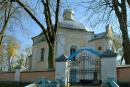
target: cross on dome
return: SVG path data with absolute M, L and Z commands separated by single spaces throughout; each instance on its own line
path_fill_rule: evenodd
M 70 6 L 70 0 L 67 0 L 67 7 L 69 10 Z

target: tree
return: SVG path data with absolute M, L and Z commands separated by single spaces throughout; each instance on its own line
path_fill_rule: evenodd
M 0 59 L 1 71 L 6 70 L 6 72 L 8 68 L 8 71 L 11 71 L 13 67 L 14 64 L 12 63 L 17 59 L 16 56 L 18 55 L 18 51 L 20 47 L 20 45 L 18 41 L 15 37 L 10 35 L 6 35 L 6 38 L 5 36 L 2 42 L 2 46 L 0 54 L 1 53 L 3 54 L 0 55 Z
M 23 65 L 27 68 L 25 69 L 30 69 L 31 65 L 31 61 L 30 57 L 32 57 L 32 49 L 30 48 L 26 48 L 24 52 L 25 52 L 26 56 L 25 57 L 25 65 Z
M 3 47 L 4 46 L 0 45 L 0 64 L 1 66 L 0 71 L 2 71 L 3 58 Z
M 123 48 L 124 52 L 125 63 L 128 64 L 130 64 L 130 53 L 129 55 L 130 49 L 130 41 L 128 35 L 128 28 L 127 13 L 127 9 L 126 0 L 121 0 L 121 4 L 118 0 L 113 0 L 112 2 L 116 16 L 117 16 L 120 26 L 120 29 L 122 33 L 123 42 L 122 43 Z M 127 1 L 130 7 L 130 5 L 129 0 L 127 0 Z M 120 9 L 119 7 L 120 5 Z
M 19 50 L 20 45 L 19 44 L 14 37 L 9 38 L 9 41 L 7 43 L 7 47 L 8 61 L 8 71 L 11 71 L 13 59 L 16 55 L 17 53 L 18 48 Z
M 15 69 L 23 69 L 23 66 L 25 70 L 25 66 L 24 55 L 22 54 L 20 54 L 18 58 L 17 56 L 16 64 L 14 64 L 14 66 L 12 68 L 13 71 L 15 71 Z
M 48 44 L 49 49 L 48 60 L 48 68 L 54 68 L 55 64 L 54 55 L 54 50 L 55 38 L 57 30 L 58 24 L 59 9 L 60 7 L 60 0 L 56 0 L 56 3 L 55 8 L 53 8 L 50 6 L 51 0 L 41 0 L 41 2 L 43 6 L 43 8 L 44 14 L 43 14 L 45 18 L 46 24 L 47 25 L 43 25 L 32 12 L 26 5 L 25 7 L 25 3 L 23 3 L 19 0 L 9 0 L 12 2 L 17 2 L 19 6 L 20 5 L 31 17 L 40 27 L 43 31 L 45 35 L 46 40 Z M 52 14 L 51 15 L 52 11 L 54 11 L 55 17 L 54 16 L 55 21 L 53 25 Z
M 18 6 L 13 6 L 15 5 L 11 2 L 10 4 L 7 0 L 0 0 L 0 45 L 2 45 L 2 41 L 7 28 L 9 24 L 11 19 L 13 18 L 17 19 L 16 16 L 15 12 L 16 14 L 19 8 Z
M 91 0 L 87 1 L 81 2 L 87 4 L 88 8 L 87 6 L 88 9 L 86 9 L 90 12 L 91 16 L 96 15 L 97 18 L 95 19 L 99 21 L 96 23 L 102 22 L 106 22 L 106 21 L 108 22 L 110 18 L 113 22 L 114 21 L 113 19 L 113 15 L 117 18 L 119 26 L 120 26 L 120 30 L 122 34 L 122 40 L 123 38 L 122 45 L 123 49 L 124 53 L 123 51 L 123 56 L 125 60 L 126 65 L 127 64 L 130 64 L 130 42 L 128 34 L 128 18 L 127 9 L 129 9 L 130 5 L 130 0 Z

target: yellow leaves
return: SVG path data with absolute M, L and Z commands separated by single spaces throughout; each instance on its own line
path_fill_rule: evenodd
M 17 51 L 19 47 L 20 49 L 20 45 L 13 37 L 8 43 L 8 48 L 7 53 L 8 51 L 8 56 L 13 57 L 15 57 L 17 55 Z
M 16 55 L 16 47 L 12 44 L 10 43 L 8 46 L 8 55 L 12 57 L 15 57 Z

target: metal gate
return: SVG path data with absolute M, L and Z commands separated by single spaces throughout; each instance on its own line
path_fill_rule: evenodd
M 99 57 L 95 57 L 88 54 L 90 53 L 84 52 L 82 52 L 74 58 L 76 59 L 72 61 L 69 61 L 69 76 L 68 74 L 69 81 L 68 81 L 71 85 L 75 85 L 79 84 L 84 85 L 100 85 L 101 83 L 101 59 Z

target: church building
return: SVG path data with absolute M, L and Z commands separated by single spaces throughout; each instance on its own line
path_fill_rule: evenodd
M 58 23 L 58 27 L 56 36 L 55 49 L 55 59 L 58 61 L 66 60 L 62 57 L 65 56 L 69 57 L 72 54 L 76 52 L 76 50 L 77 50 L 81 48 L 89 48 L 97 50 L 101 52 L 106 51 L 108 49 L 113 49 L 112 40 L 111 41 L 113 31 L 112 30 L 112 26 L 110 25 L 106 26 L 105 30 L 107 31 L 97 34 L 96 34 L 92 31 L 88 30 L 86 26 L 81 23 L 80 23 L 75 19 L 75 15 L 73 10 L 71 9 L 65 9 L 63 15 L 63 20 Z M 43 33 L 39 34 L 39 35 L 32 38 L 33 42 L 32 53 L 31 66 L 31 70 L 39 70 L 48 69 L 48 47 L 47 42 Z
M 83 83 L 100 84 L 101 82 L 105 83 L 109 80 L 107 79 L 112 78 L 116 81 L 117 80 L 116 69 L 116 62 L 117 54 L 111 51 L 114 50 L 112 38 L 113 38 L 113 32 L 112 27 L 109 23 L 105 28 L 105 32 L 102 32 L 98 34 L 96 34 L 92 31 L 91 31 L 84 25 L 76 20 L 75 17 L 74 11 L 71 9 L 65 9 L 63 13 L 63 17 L 62 21 L 59 21 L 56 35 L 56 39 L 54 48 L 55 66 L 55 79 L 59 79 L 63 80 L 65 84 L 72 83 Z M 33 42 L 32 51 L 31 66 L 31 70 L 48 70 L 48 45 L 43 32 L 40 34 L 32 38 Z

